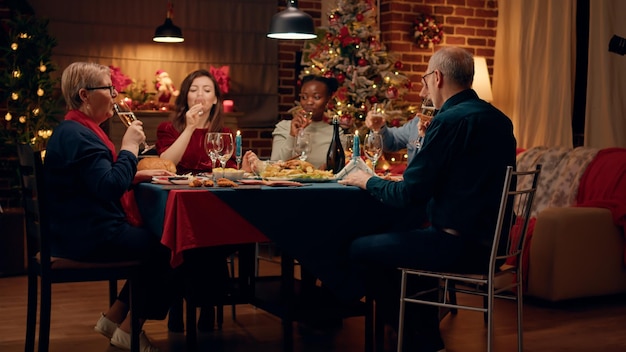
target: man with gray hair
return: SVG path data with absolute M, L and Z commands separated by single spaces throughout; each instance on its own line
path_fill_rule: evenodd
M 386 323 L 397 329 L 399 304 L 400 274 L 397 268 L 402 267 L 430 270 L 454 270 L 487 267 L 496 224 L 503 182 L 507 166 L 515 166 L 516 144 L 511 120 L 495 107 L 480 99 L 472 88 L 474 65 L 472 55 L 462 48 L 446 47 L 437 51 L 430 59 L 427 71 L 422 77 L 421 98 L 430 98 L 438 112 L 431 121 L 417 124 L 424 139 L 421 149 L 409 163 L 400 182 L 390 181 L 361 172 L 351 173 L 339 182 L 346 185 L 354 185 L 366 190 L 382 202 L 401 208 L 427 208 L 429 223 L 425 226 L 405 226 L 401 229 L 390 227 L 386 233 L 364 236 L 353 240 L 349 249 L 351 259 L 363 268 L 369 294 L 375 299 L 385 316 Z M 444 351 L 444 344 L 440 333 L 437 307 L 409 304 L 405 321 L 406 327 L 403 344 L 405 351 Z M 434 287 L 438 283 L 424 279 L 411 289 Z

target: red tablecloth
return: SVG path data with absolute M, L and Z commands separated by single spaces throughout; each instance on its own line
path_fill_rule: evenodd
M 161 242 L 172 250 L 171 264 L 174 268 L 183 262 L 182 251 L 193 248 L 224 245 L 262 242 L 269 241 L 259 230 L 249 223 L 211 192 L 191 190 L 170 190 L 168 197 L 165 212 L 163 231 Z M 205 221 L 198 221 L 198 219 L 205 219 Z

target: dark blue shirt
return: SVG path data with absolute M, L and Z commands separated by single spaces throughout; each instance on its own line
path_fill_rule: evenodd
M 136 171 L 137 159 L 131 152 L 121 150 L 115 163 L 111 152 L 103 141 L 90 129 L 75 121 L 63 121 L 54 131 L 47 145 L 44 166 L 44 174 L 48 193 L 52 255 L 76 259 L 80 259 L 111 237 L 125 230 L 128 226 L 120 200 L 122 196 L 131 186 Z
M 403 176 L 404 182 L 394 182 L 372 177 L 367 183 L 367 190 L 382 201 L 399 207 L 417 207 L 427 205 L 429 221 L 435 227 L 440 229 L 447 228 L 455 230 L 467 238 L 489 245 L 492 241 L 499 207 L 506 167 L 515 165 L 515 157 L 516 141 L 514 136 L 512 123 L 508 117 L 487 102 L 480 100 L 473 90 L 469 89 L 456 94 L 446 101 L 428 128 L 422 148 L 408 165 Z

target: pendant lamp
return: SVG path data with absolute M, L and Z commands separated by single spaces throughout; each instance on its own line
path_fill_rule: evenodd
M 152 40 L 156 42 L 171 43 L 179 43 L 184 41 L 181 29 L 173 24 L 171 17 L 173 16 L 173 2 L 170 0 L 168 3 L 168 8 L 164 24 L 160 26 L 155 30 L 155 34 Z
M 297 0 L 287 0 L 287 8 L 273 16 L 267 37 L 277 39 L 312 39 L 317 37 L 312 17 L 306 13 L 297 9 Z

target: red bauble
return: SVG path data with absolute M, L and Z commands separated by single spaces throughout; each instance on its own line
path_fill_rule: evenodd
M 323 76 L 327 78 L 331 78 L 333 76 L 332 72 L 328 71 L 326 72 L 325 72 Z
M 364 18 L 363 14 L 360 13 L 356 15 L 357 22 L 358 20 L 359 22 L 363 20 Z
M 398 119 L 394 119 L 391 121 L 391 125 L 394 127 L 399 127 L 400 125 L 400 120 Z
M 392 86 L 388 88 L 386 92 L 386 97 L 389 99 L 394 99 L 398 98 L 398 89 L 394 86 Z
M 361 66 L 366 66 L 370 63 L 368 61 L 363 58 L 362 58 L 358 60 L 358 65 Z
M 336 78 L 339 84 L 343 84 L 346 78 L 346 76 L 342 73 L 338 73 L 340 74 L 337 74 Z
M 370 103 L 376 103 L 378 102 L 378 98 L 375 96 L 373 96 L 369 98 Z
M 394 65 L 395 68 L 398 69 L 402 69 L 403 65 L 401 61 L 396 61 Z
M 351 127 L 353 123 L 353 120 L 351 115 L 345 114 L 341 116 L 339 121 L 340 127 L 346 129 Z

